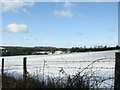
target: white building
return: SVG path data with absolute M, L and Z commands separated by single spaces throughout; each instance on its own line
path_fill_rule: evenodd
M 60 51 L 55 51 L 54 55 L 55 54 L 62 54 L 64 52 Z
M 33 53 L 35 54 L 53 54 L 49 51 L 37 51 L 35 52 Z
M 6 48 L 0 47 L 0 52 L 5 52 L 3 53 L 9 52 L 5 49 Z
M 0 47 L 0 51 L 1 50 L 6 48 Z

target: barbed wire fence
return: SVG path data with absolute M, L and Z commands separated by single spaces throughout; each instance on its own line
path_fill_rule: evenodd
M 27 72 L 30 73 L 32 69 L 35 72 L 37 72 L 37 74 L 39 74 L 43 76 L 44 79 L 46 75 L 51 76 L 55 76 L 55 73 L 57 77 L 61 78 L 60 80 L 62 80 L 62 76 L 63 77 L 67 76 L 71 75 L 69 76 L 76 78 L 73 80 L 76 80 L 79 75 L 83 76 L 87 76 L 87 77 L 91 78 L 91 82 L 96 81 L 96 80 L 99 81 L 99 86 L 100 84 L 103 88 L 104 87 L 108 86 L 113 88 L 114 86 L 114 78 L 115 62 L 115 58 L 102 58 L 94 60 L 65 60 L 65 59 L 61 57 L 61 60 L 57 61 L 58 60 L 40 60 L 39 63 L 34 63 L 37 61 L 30 61 L 28 58 L 27 63 Z M 4 66 L 6 67 L 5 70 L 10 70 L 6 68 L 9 67 L 7 68 L 12 67 L 13 67 L 11 63 L 10 65 L 6 66 L 8 65 Z M 21 65 L 17 65 L 13 64 L 15 65 L 14 68 L 18 66 L 19 66 Z M 37 71 L 38 70 L 40 71 Z
M 53 61 L 55 60 L 49 61 L 46 60 L 40 61 L 44 63 L 43 65 L 43 69 L 42 67 L 40 67 L 43 72 L 41 73 L 45 73 L 42 75 L 45 75 L 46 72 L 47 75 L 50 74 L 48 75 L 52 74 L 50 75 L 58 74 L 59 77 L 63 77 L 67 76 L 71 75 L 69 76 L 74 76 L 74 74 L 76 79 L 73 80 L 76 80 L 77 78 L 77 76 L 82 75 L 80 76 L 85 76 L 85 75 L 90 78 L 91 78 L 91 82 L 95 81 L 95 80 L 99 81 L 99 85 L 100 83 L 99 87 L 101 84 L 102 89 L 103 87 L 107 87 L 114 88 L 114 77 L 115 65 L 114 67 L 115 62 L 115 58 L 108 58 L 104 57 L 106 58 L 102 58 L 95 60 L 91 60 L 93 61 L 89 60 L 85 61 L 81 60 L 76 60 L 70 61 L 72 60 L 68 61 L 70 60 L 64 60 L 64 59 L 63 57 L 61 61 Z M 83 63 L 81 64 L 87 63 L 87 65 L 81 67 L 81 65 L 78 65 L 74 66 L 74 64 L 78 63 L 76 64 L 80 63 L 78 64 Z M 56 63 L 58 63 L 62 65 L 63 66 L 57 66 Z M 74 71 L 75 73 L 70 74 L 71 72 L 69 71 Z M 56 73 L 52 70 L 54 70 L 58 73 Z M 72 62 L 72 65 L 69 66 L 69 64 L 71 64 Z M 109 65 L 110 64 L 112 65 Z

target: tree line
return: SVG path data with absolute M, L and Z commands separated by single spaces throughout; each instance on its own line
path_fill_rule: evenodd
M 101 51 L 112 50 L 116 50 L 120 49 L 120 47 L 118 45 L 115 47 L 109 47 L 105 45 L 106 46 L 98 46 L 90 47 L 88 48 L 84 46 L 85 47 L 72 47 L 70 50 L 70 52 L 88 52 L 97 51 Z
M 99 46 L 89 47 L 89 48 L 85 46 L 83 47 L 77 47 L 67 48 L 63 48 L 49 47 L 38 47 L 40 46 L 34 47 L 22 47 L 18 46 L 20 47 L 16 46 L 2 46 L 0 47 L 5 48 L 6 51 L 3 50 L 2 55 L 2 56 L 6 56 L 21 55 L 32 55 L 34 51 L 35 52 L 44 51 L 49 51 L 53 53 L 56 51 L 60 51 L 72 53 L 77 52 L 85 52 L 100 51 L 112 50 L 116 50 L 120 49 L 120 48 L 118 45 L 114 47 L 103 46 Z

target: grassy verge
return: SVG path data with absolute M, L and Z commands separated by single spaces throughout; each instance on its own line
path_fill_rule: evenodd
M 38 75 L 40 74 L 39 71 L 35 77 L 35 75 L 33 76 L 28 73 L 27 72 L 27 77 L 25 78 L 21 78 L 23 77 L 16 78 L 13 76 L 9 74 L 5 73 L 2 77 L 2 87 L 5 88 L 79 88 L 81 90 L 99 90 L 103 84 L 105 84 L 109 85 L 109 88 L 110 89 L 107 89 L 108 87 L 103 87 L 107 90 L 114 90 L 113 89 L 114 86 L 110 85 L 111 84 L 104 82 L 107 80 L 114 79 L 113 77 L 105 78 L 100 77 L 95 75 L 95 71 L 90 70 L 90 69 L 88 70 L 89 67 L 94 63 L 101 60 L 103 60 L 106 58 L 101 58 L 103 59 L 99 59 L 92 62 L 85 68 L 77 72 L 76 75 L 71 75 L 73 76 L 68 75 L 62 67 L 61 70 L 58 72 L 60 73 L 65 76 L 63 77 L 52 77 L 48 76 L 48 77 L 44 75 L 44 70 L 43 71 L 43 76 Z M 42 68 L 44 69 L 44 67 Z
M 45 80 L 41 79 L 37 79 L 39 78 L 34 76 L 29 76 L 25 79 L 21 78 L 17 78 L 17 79 L 12 76 L 8 75 L 9 74 L 4 74 L 3 77 L 3 83 L 2 81 L 3 88 L 75 88 L 88 89 L 90 88 L 89 81 L 84 80 L 84 78 L 82 77 L 76 77 L 78 78 L 74 81 L 75 78 L 72 77 L 72 79 L 69 75 L 66 79 L 50 78 L 49 77 Z

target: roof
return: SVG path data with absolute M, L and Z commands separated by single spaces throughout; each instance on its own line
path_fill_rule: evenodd
M 4 49 L 6 48 L 0 47 L 0 49 Z

